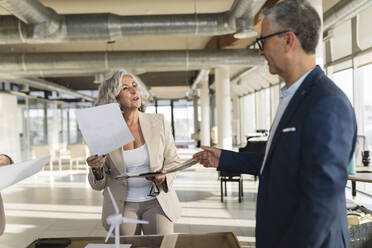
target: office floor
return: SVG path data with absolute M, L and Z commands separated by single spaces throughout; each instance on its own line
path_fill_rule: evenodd
M 23 248 L 37 238 L 50 237 L 95 236 L 105 236 L 106 232 L 101 225 L 100 217 L 102 200 L 102 194 L 91 189 L 87 180 L 86 171 L 82 170 L 64 170 L 60 172 L 56 170 L 51 173 L 47 171 L 43 171 L 34 176 L 3 191 L 2 193 L 7 219 L 6 231 L 0 238 L 0 248 Z M 200 233 L 232 231 L 236 234 L 244 247 L 254 247 L 255 205 L 257 185 L 252 176 L 244 175 L 244 197 L 242 203 L 238 203 L 238 190 L 237 183 L 228 183 L 228 195 L 223 203 L 220 202 L 220 186 L 217 177 L 217 172 L 213 169 L 207 169 L 197 165 L 184 172 L 179 173 L 175 185 L 183 209 L 182 216 L 175 224 L 175 232 L 182 233 Z M 356 202 L 372 209 L 372 198 L 358 193 Z M 179 149 L 179 153 L 182 159 L 188 159 L 196 151 Z M 345 192 L 349 199 L 351 195 L 349 188 Z
M 0 248 L 20 248 L 25 247 L 37 238 L 50 237 L 93 236 L 105 236 L 106 232 L 101 225 L 100 217 L 102 200 L 102 193 L 91 190 L 87 180 L 86 171 L 82 170 L 64 170 L 60 172 L 56 170 L 51 173 L 47 171 L 43 171 L 34 176 L 3 191 L 2 195 L 7 218 L 6 232 L 0 238 Z M 217 179 L 218 173 L 213 169 L 207 169 L 197 165 L 186 171 L 178 174 L 175 187 L 183 209 L 182 216 L 175 224 L 175 232 L 182 233 L 200 233 L 233 231 L 238 237 L 244 246 L 248 247 L 254 243 L 255 209 L 255 204 L 257 185 L 250 176 L 246 176 L 244 187 L 244 197 L 242 203 L 238 203 L 238 190 L 237 183 L 228 183 L 228 195 L 223 203 L 220 202 L 220 185 Z M 193 151 L 179 150 L 181 156 L 185 159 L 190 158 Z

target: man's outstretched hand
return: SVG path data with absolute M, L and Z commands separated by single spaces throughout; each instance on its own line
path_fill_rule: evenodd
M 221 149 L 210 147 L 204 146 L 202 146 L 200 147 L 204 150 L 193 155 L 193 157 L 197 162 L 201 164 L 205 167 L 210 167 L 217 168 L 219 164 L 219 160 L 221 155 Z

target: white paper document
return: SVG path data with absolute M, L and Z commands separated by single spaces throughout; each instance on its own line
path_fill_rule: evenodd
M 92 155 L 104 155 L 134 140 L 134 139 L 123 117 L 118 104 L 116 103 L 112 103 L 90 108 L 80 109 L 76 110 L 76 117 L 84 139 L 88 146 Z
M 48 162 L 50 158 L 50 156 L 46 156 L 48 157 L 45 157 L 29 161 L 13 164 L 4 166 L 0 166 L 0 191 L 22 180 L 35 174 L 41 170 Z
M 86 248 L 116 248 L 115 244 L 89 244 L 84 247 Z M 119 248 L 129 248 L 133 245 L 129 244 L 120 244 Z

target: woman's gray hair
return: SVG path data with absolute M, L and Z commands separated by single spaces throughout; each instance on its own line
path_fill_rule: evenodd
M 319 35 L 321 23 L 321 20 L 315 8 L 310 5 L 306 0 L 285 0 L 263 10 L 263 15 L 269 18 L 271 28 L 273 32 L 278 32 L 288 30 L 294 32 L 299 40 L 304 51 L 309 54 L 315 54 L 316 47 L 319 41 Z
M 135 75 L 132 74 L 123 69 L 121 69 L 107 74 L 104 79 L 99 88 L 98 97 L 95 103 L 95 106 L 106 104 L 115 103 L 117 103 L 117 98 L 120 93 L 122 89 L 122 79 L 125 75 L 129 76 L 134 80 L 136 79 Z M 145 106 L 141 103 L 140 111 L 144 112 L 145 108 Z M 143 96 L 141 89 L 139 88 L 141 96 L 141 102 L 142 100 L 142 94 Z

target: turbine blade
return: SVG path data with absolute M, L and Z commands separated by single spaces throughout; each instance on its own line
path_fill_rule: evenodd
M 116 224 L 115 227 L 115 247 L 118 248 L 120 247 L 120 235 L 119 224 Z
M 113 204 L 116 214 L 119 214 L 119 210 L 115 200 L 111 191 L 108 185 L 107 189 L 108 191 Z
M 127 223 L 134 223 L 145 224 L 149 224 L 149 222 L 144 220 L 139 220 L 127 218 L 124 217 L 123 220 L 123 224 L 124 222 Z
M 114 225 L 111 225 L 108 232 L 107 237 L 106 235 L 105 244 L 107 242 L 114 229 Z

